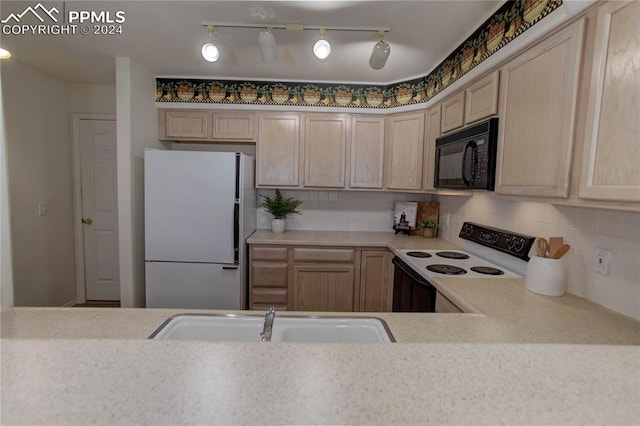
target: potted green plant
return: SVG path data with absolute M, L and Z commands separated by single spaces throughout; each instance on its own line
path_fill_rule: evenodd
M 422 234 L 423 238 L 433 238 L 437 236 L 437 230 L 439 226 L 438 222 L 434 221 L 421 220 L 419 223 L 420 228 L 422 228 Z
M 285 229 L 285 219 L 288 214 L 302 214 L 297 209 L 303 202 L 290 197 L 288 198 L 283 197 L 279 189 L 276 189 L 274 198 L 267 195 L 261 195 L 264 201 L 259 205 L 269 212 L 274 217 L 271 224 L 272 232 L 275 233 L 283 233 Z

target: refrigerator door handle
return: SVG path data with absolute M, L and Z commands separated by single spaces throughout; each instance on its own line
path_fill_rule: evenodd
M 236 270 L 240 267 L 239 266 L 238 264 L 226 264 L 222 266 L 223 271 L 224 270 Z
M 238 201 L 234 205 L 234 236 L 233 234 L 234 242 L 234 262 L 239 264 L 239 254 L 240 244 L 239 240 L 240 234 L 240 206 Z

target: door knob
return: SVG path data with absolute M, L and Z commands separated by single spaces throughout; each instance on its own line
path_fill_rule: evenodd
M 93 222 L 94 221 L 90 218 L 82 218 L 81 222 L 84 224 L 91 225 Z

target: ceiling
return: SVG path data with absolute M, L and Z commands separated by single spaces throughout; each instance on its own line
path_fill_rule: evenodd
M 82 35 L 78 32 L 73 35 L 1 35 L 1 46 L 10 50 L 15 59 L 68 82 L 77 83 L 111 84 L 115 82 L 115 56 L 130 57 L 157 76 L 178 77 L 389 84 L 425 75 L 437 65 L 504 3 L 500 0 L 440 1 L 147 1 L 66 1 L 42 2 L 47 8 L 56 7 L 59 11 L 59 22 L 71 11 L 109 11 L 112 18 L 117 11 L 124 11 L 125 20 L 121 35 Z M 384 69 L 374 70 L 368 66 L 369 55 L 378 37 L 375 32 L 345 32 L 327 31 L 326 37 L 332 44 L 332 54 L 326 62 L 320 63 L 312 54 L 311 47 L 319 34 L 315 31 L 292 32 L 274 29 L 280 59 L 275 63 L 261 63 L 257 44 L 258 29 L 220 28 L 215 31 L 222 46 L 221 59 L 214 63 L 205 62 L 200 53 L 201 44 L 207 39 L 208 33 L 201 21 L 278 24 L 296 21 L 309 25 L 358 26 L 391 27 L 392 31 L 383 38 L 391 45 L 391 54 Z M 35 7 L 37 1 L 3 1 L 0 5 L 0 16 L 5 19 L 12 13 L 21 13 L 29 6 Z M 39 24 L 33 16 L 25 14 L 20 23 Z

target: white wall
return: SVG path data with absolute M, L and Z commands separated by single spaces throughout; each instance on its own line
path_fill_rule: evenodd
M 14 306 L 12 267 L 11 243 L 8 192 L 7 159 L 6 154 L 6 141 L 4 127 L 3 97 L 0 95 L 0 307 Z M 0 65 L 0 93 L 2 93 L 2 68 Z
M 609 308 L 634 318 L 640 319 L 640 240 L 640 214 L 627 212 L 568 207 L 526 201 L 507 201 L 489 193 L 477 192 L 470 198 L 440 196 L 441 210 L 441 237 L 460 244 L 465 244 L 457 236 L 464 221 L 470 221 L 535 236 L 561 236 L 572 248 L 566 257 L 569 273 L 568 292 L 584 297 Z M 594 251 L 596 247 L 611 249 L 611 265 L 608 277 L 592 271 Z M 449 220 L 448 227 L 446 223 L 447 213 Z
M 71 84 L 67 87 L 69 88 L 70 112 L 75 113 L 112 115 L 116 115 L 116 90 L 115 85 L 100 85 L 78 84 Z
M 60 306 L 74 300 L 76 295 L 73 217 L 71 142 L 68 84 L 13 60 L 2 62 L 2 88 L 8 169 L 12 246 L 12 255 L 14 302 L 16 306 Z M 38 216 L 38 202 L 47 202 L 47 216 Z
M 366 231 L 393 232 L 392 224 L 395 201 L 424 201 L 430 198 L 422 194 L 336 191 L 321 191 L 281 190 L 284 197 L 293 197 L 304 202 L 300 207 L 301 215 L 289 215 L 286 220 L 286 228 L 292 230 L 354 231 Z M 257 213 L 257 229 L 270 229 L 272 216 L 261 207 Z M 260 190 L 258 194 L 274 196 L 275 190 Z M 263 199 L 259 197 L 259 203 Z
M 166 148 L 163 144 L 157 140 L 157 111 L 153 94 L 155 90 L 155 77 L 130 58 L 116 58 L 117 149 L 118 169 L 118 206 L 121 307 L 145 307 L 144 278 L 144 163 L 144 148 Z

